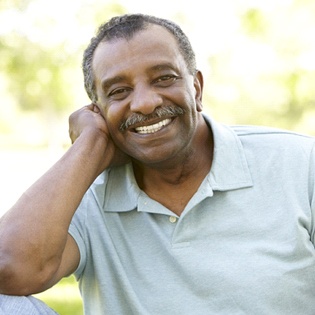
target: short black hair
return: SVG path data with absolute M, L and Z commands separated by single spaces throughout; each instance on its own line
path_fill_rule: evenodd
M 191 74 L 194 74 L 196 70 L 196 62 L 195 55 L 190 42 L 187 36 L 177 24 L 169 20 L 164 19 L 149 15 L 141 14 L 124 14 L 126 15 L 117 16 L 112 18 L 107 22 L 101 25 L 98 29 L 96 36 L 91 39 L 90 43 L 84 52 L 82 65 L 85 89 L 91 101 L 95 103 L 97 101 L 97 97 L 92 66 L 93 56 L 96 49 L 100 42 L 108 41 L 121 38 L 130 39 L 138 32 L 147 28 L 151 24 L 155 24 L 163 27 L 173 34 L 178 44 L 181 53 L 186 63 L 188 70 Z

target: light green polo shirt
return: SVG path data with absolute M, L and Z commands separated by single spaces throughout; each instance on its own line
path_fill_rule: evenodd
M 150 198 L 138 187 L 130 164 L 104 172 L 95 182 L 86 194 L 72 221 L 70 232 L 79 246 L 81 259 L 75 274 L 78 279 L 84 302 L 85 314 L 142 315 L 234 315 L 238 314 L 265 315 L 315 315 L 315 252 L 314 248 L 315 166 L 314 138 L 279 130 L 251 126 L 227 127 L 206 118 L 213 130 L 215 147 L 212 168 L 180 217 Z

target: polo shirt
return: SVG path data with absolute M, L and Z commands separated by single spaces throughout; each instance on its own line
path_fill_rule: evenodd
M 314 138 L 282 130 L 251 126 L 227 126 L 220 124 L 205 116 L 206 120 L 213 131 L 214 143 L 214 156 L 211 170 L 185 208 L 180 217 L 146 195 L 137 185 L 131 164 L 106 170 L 96 180 L 85 195 L 73 218 L 69 231 L 77 243 L 80 251 L 80 264 L 75 272 L 83 299 L 85 314 L 190 315 L 282 314 L 315 315 L 315 252 L 314 248 L 315 166 Z

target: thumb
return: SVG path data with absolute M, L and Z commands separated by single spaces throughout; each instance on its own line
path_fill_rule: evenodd
M 92 106 L 92 110 L 96 113 L 100 113 L 100 109 L 99 108 L 96 104 L 92 104 L 93 108 Z

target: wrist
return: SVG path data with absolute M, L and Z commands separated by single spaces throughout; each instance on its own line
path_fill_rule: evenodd
M 94 165 L 97 175 L 98 175 L 111 165 L 111 162 L 114 155 L 114 147 L 109 140 L 107 135 L 101 130 L 94 128 L 88 128 L 82 132 L 73 145 L 78 152 L 80 152 L 81 157 L 87 160 L 88 165 Z

